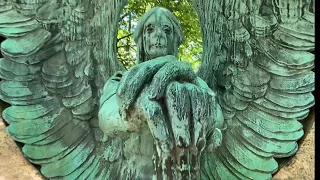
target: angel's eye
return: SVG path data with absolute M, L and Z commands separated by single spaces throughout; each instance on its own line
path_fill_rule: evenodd
M 153 25 L 149 25 L 146 27 L 146 31 L 149 33 L 153 32 L 155 28 L 154 27 Z
M 166 25 L 165 25 L 163 29 L 166 34 L 170 34 L 172 30 L 170 26 Z

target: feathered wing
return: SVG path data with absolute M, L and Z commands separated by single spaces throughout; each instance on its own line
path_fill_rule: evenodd
M 314 48 L 314 15 L 308 3 L 300 4 L 291 0 L 265 1 L 263 5 L 261 2 L 245 0 L 241 1 L 222 2 L 195 0 L 195 4 L 203 27 L 204 53 L 202 64 L 198 73 L 206 82 L 219 92 L 219 103 L 222 109 L 226 125 L 223 135 L 222 145 L 213 153 L 207 152 L 202 156 L 202 179 L 271 179 L 272 175 L 279 168 L 275 158 L 288 157 L 294 154 L 298 149 L 297 140 L 303 136 L 303 126 L 299 121 L 307 117 L 309 110 L 314 104 L 314 98 L 311 92 L 314 90 L 314 56 L 311 52 Z M 208 68 L 212 68 L 214 72 L 208 74 Z M 210 13 L 204 9 L 211 9 Z M 290 5 L 290 11 L 287 15 L 288 9 Z
M 113 49 L 116 35 L 118 15 L 127 1 L 97 1 L 93 4 L 89 4 L 89 1 L 81 1 L 76 3 L 72 1 L 31 0 L 19 1 L 0 0 L 0 34 L 7 38 L 1 45 L 1 51 L 4 56 L 0 61 L 0 98 L 12 105 L 3 111 L 3 117 L 9 124 L 7 131 L 15 140 L 24 143 L 22 150 L 29 161 L 35 164 L 41 165 L 41 172 L 46 178 L 55 179 L 117 179 L 121 162 L 121 140 L 106 138 L 98 127 L 97 115 L 99 107 L 98 103 L 102 86 L 111 74 L 120 67 L 117 63 Z M 102 36 L 107 32 L 111 42 L 100 42 Z M 104 18 L 109 18 L 109 27 L 97 21 Z M 114 14 L 102 14 L 109 8 L 108 12 L 115 11 Z

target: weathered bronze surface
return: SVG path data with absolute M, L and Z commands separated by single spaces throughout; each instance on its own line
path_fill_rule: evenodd
M 0 0 L 0 33 L 7 39 L 0 44 L 3 57 L 0 61 L 0 99 L 12 105 L 3 111 L 3 117 L 9 124 L 7 131 L 13 139 L 24 144 L 22 151 L 30 162 L 41 165 L 41 174 L 50 179 L 201 179 L 270 179 L 279 166 L 275 159 L 294 155 L 298 149 L 297 141 L 303 136 L 303 126 L 299 121 L 305 119 L 314 103 L 314 98 L 311 93 L 314 89 L 314 56 L 311 52 L 314 48 L 314 10 L 312 2 L 287 0 L 253 1 L 249 0 L 215 1 L 193 0 L 200 20 L 203 38 L 203 57 L 199 70 L 195 73 L 189 64 L 178 59 L 178 48 L 183 39 L 182 31 L 178 20 L 169 10 L 155 7 L 142 16 L 133 36 L 137 45 L 137 65 L 126 72 L 117 61 L 115 43 L 120 13 L 127 0 L 105 1 L 62 1 L 36 0 L 14 1 Z

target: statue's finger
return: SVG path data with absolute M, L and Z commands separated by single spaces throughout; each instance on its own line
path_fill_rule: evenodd
M 193 129 L 192 124 L 190 124 L 190 119 L 192 118 L 190 112 L 191 105 L 190 104 L 190 100 L 189 96 L 188 91 L 184 84 L 181 84 L 177 82 L 172 82 L 169 86 L 166 93 L 166 104 L 168 108 L 168 113 L 170 117 L 171 124 L 175 145 L 174 152 L 177 163 L 176 171 L 179 176 L 183 179 L 190 179 L 190 154 L 189 150 L 190 144 L 190 133 Z
M 173 146 L 172 139 L 170 133 L 169 127 L 165 118 L 166 116 L 163 111 L 161 106 L 158 102 L 146 100 L 142 98 L 140 103 L 144 103 L 143 105 L 139 106 L 142 110 L 142 115 L 143 113 L 145 117 L 150 131 L 156 143 L 156 144 L 160 145 L 161 149 L 169 153 L 172 150 Z
M 208 102 L 208 107 L 209 107 L 208 111 L 209 111 L 208 115 L 209 115 L 206 121 L 207 126 L 206 130 L 206 134 L 210 134 L 208 133 L 213 132 L 216 127 L 217 121 L 221 121 L 220 118 L 223 118 L 222 115 L 221 109 L 217 102 L 216 96 L 215 93 L 209 91 L 209 93 L 207 90 Z
M 191 167 L 192 167 L 191 172 L 191 178 L 198 177 L 198 174 L 200 166 L 200 152 L 202 152 L 208 144 L 206 136 L 208 132 L 208 127 L 210 124 L 213 128 L 212 121 L 213 121 L 215 108 L 212 106 L 215 102 L 215 96 L 213 92 L 203 88 L 193 85 L 189 87 L 190 98 L 192 99 L 191 104 L 192 108 L 192 117 L 191 122 L 194 127 L 194 131 L 190 132 L 191 136 L 190 157 Z
M 170 82 L 175 81 L 179 81 L 188 82 L 192 83 L 197 84 L 197 77 L 191 67 L 187 62 L 176 61 L 167 64 L 164 66 L 155 74 L 151 83 L 151 86 L 150 99 L 158 99 L 162 98 L 166 90 L 166 89 Z
M 156 166 L 156 172 L 159 177 L 167 177 L 168 179 L 172 178 L 172 164 L 173 160 L 172 155 L 173 145 L 171 135 L 167 121 L 165 118 L 166 117 L 162 109 L 161 105 L 157 102 L 153 101 L 149 101 L 148 99 L 142 99 L 141 103 L 144 102 L 144 106 L 141 106 L 142 112 L 145 116 L 149 129 L 154 139 L 154 142 L 156 147 L 155 152 L 156 150 L 155 156 L 156 164 L 160 166 Z
M 199 171 L 200 165 L 200 154 L 202 146 L 205 146 L 206 142 L 204 138 L 202 137 L 204 129 L 204 125 L 201 123 L 203 118 L 205 118 L 205 113 L 206 111 L 204 106 L 206 101 L 205 96 L 203 96 L 203 92 L 199 88 L 194 85 L 189 85 L 188 91 L 190 96 L 191 102 L 191 111 L 192 115 L 191 124 L 193 124 L 193 128 L 191 132 L 190 133 L 191 137 L 190 154 L 190 166 L 192 167 L 191 171 L 195 173 L 190 173 L 195 176 L 199 175 L 198 174 L 194 174 Z
M 203 110 L 200 102 L 204 100 L 201 95 L 201 93 L 199 90 L 198 92 L 196 88 L 193 88 L 190 92 L 190 94 L 192 101 L 191 103 L 193 119 L 191 121 L 194 127 L 194 131 L 192 132 L 191 133 L 191 144 L 196 147 L 196 143 L 199 138 L 199 135 L 202 128 L 202 125 L 200 124 L 201 114 L 203 114 L 202 111 Z
M 168 114 L 169 114 L 174 137 L 176 144 L 176 146 L 183 148 L 185 148 L 189 147 L 190 143 L 190 118 L 191 120 L 190 108 L 191 108 L 189 95 L 187 90 L 182 83 L 174 82 L 169 85 L 169 86 L 166 92 L 166 104 L 168 108 Z
M 191 122 L 193 125 L 194 129 L 191 133 L 191 144 L 195 147 L 197 143 L 199 138 L 200 138 L 200 133 L 201 135 L 203 130 L 203 126 L 202 122 L 206 115 L 205 116 L 207 108 L 205 107 L 207 104 L 203 91 L 199 88 L 195 86 L 189 85 L 188 91 L 190 95 L 191 103 L 191 109 L 192 117 Z
M 216 104 L 215 94 L 210 91 L 205 90 L 207 89 L 201 89 L 205 101 L 203 106 L 205 107 L 204 113 L 204 118 L 201 119 L 200 122 L 204 127 L 203 135 L 201 136 L 205 138 L 207 133 L 215 128 L 215 124 Z

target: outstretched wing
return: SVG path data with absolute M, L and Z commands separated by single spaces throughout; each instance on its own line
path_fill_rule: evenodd
M 210 86 L 219 92 L 219 103 L 222 108 L 225 121 L 227 127 L 224 131 L 222 145 L 213 153 L 205 153 L 202 158 L 202 179 L 271 179 L 272 175 L 279 167 L 275 159 L 293 155 L 298 149 L 297 140 L 303 136 L 303 126 L 299 121 L 304 119 L 308 115 L 310 107 L 314 106 L 314 98 L 311 92 L 314 90 L 314 56 L 311 52 L 314 48 L 314 15 L 308 3 L 288 0 L 260 1 L 241 0 L 227 1 L 209 1 L 196 0 L 195 4 L 203 27 L 204 51 L 203 61 L 198 73 Z M 208 73 L 208 68 L 212 68 L 214 72 Z M 211 9 L 210 13 L 204 9 Z
M 9 124 L 7 130 L 11 137 L 24 144 L 22 151 L 29 161 L 35 164 L 41 165 L 41 173 L 46 177 L 52 179 L 115 179 L 121 165 L 121 153 L 120 140 L 106 138 L 98 127 L 97 115 L 99 107 L 98 103 L 101 89 L 109 76 L 120 67 L 116 62 L 113 39 L 115 41 L 117 29 L 118 15 L 125 4 L 126 0 L 110 1 L 97 1 L 93 4 L 89 1 L 72 1 L 30 0 L 20 1 L 0 0 L 0 32 L 6 39 L 1 45 L 1 51 L 4 57 L 0 59 L 0 99 L 12 105 L 3 111 L 3 117 Z M 105 18 L 109 23 L 109 27 L 98 21 Z M 103 34 L 109 32 L 106 42 L 101 38 Z

